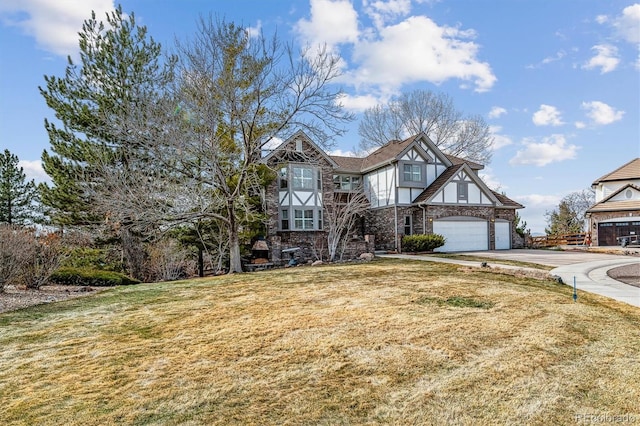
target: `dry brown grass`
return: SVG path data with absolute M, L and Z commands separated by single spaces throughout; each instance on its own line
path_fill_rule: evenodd
M 594 295 L 580 293 L 578 303 L 571 301 L 571 288 L 547 281 L 443 264 L 386 260 L 365 264 L 298 268 L 180 282 L 119 288 L 84 298 L 0 314 L 0 424 L 226 424 L 575 424 L 576 415 L 631 415 L 640 423 L 640 309 Z

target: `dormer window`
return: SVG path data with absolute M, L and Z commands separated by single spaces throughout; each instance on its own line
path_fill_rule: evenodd
M 415 164 L 404 164 L 403 168 L 404 176 L 404 181 L 413 182 L 422 182 L 422 166 Z

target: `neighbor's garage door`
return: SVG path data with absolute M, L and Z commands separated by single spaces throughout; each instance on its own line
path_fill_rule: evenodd
M 456 219 L 451 218 L 435 220 L 433 224 L 433 232 L 442 235 L 447 239 L 445 245 L 435 250 L 442 252 L 469 251 L 488 250 L 489 246 L 488 229 L 488 225 L 487 221 L 470 217 L 461 217 Z
M 506 221 L 495 221 L 495 250 L 507 250 L 511 248 L 510 223 Z

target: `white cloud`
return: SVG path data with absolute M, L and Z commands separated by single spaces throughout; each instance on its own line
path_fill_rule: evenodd
M 574 124 L 577 129 L 582 129 L 586 127 L 586 124 L 584 122 L 580 121 L 576 121 Z
M 50 178 L 43 169 L 42 164 L 40 160 L 29 161 L 27 160 L 20 160 L 18 163 L 18 167 L 22 167 L 26 177 L 26 180 L 29 181 L 33 179 L 36 183 L 43 182 L 49 182 Z
M 498 118 L 503 115 L 506 114 L 507 114 L 507 110 L 504 108 L 495 106 L 490 110 L 489 115 L 488 113 L 489 118 Z
M 593 46 L 591 49 L 597 51 L 596 56 L 592 57 L 582 68 L 589 69 L 600 68 L 601 75 L 615 70 L 620 62 L 618 55 L 618 50 L 615 46 L 607 44 Z
M 553 56 L 547 57 L 542 60 L 542 64 L 546 64 L 558 61 L 565 57 L 566 56 L 566 52 L 562 51 L 558 51 L 555 56 Z
M 439 84 L 451 79 L 460 79 L 463 86 L 472 86 L 476 92 L 489 91 L 497 80 L 489 64 L 478 59 L 479 45 L 474 42 L 475 31 L 446 26 L 440 26 L 426 16 L 411 16 L 398 22 L 390 22 L 401 18 L 409 13 L 411 4 L 408 0 L 365 1 L 364 10 L 374 21 L 374 27 L 364 27 L 350 0 L 311 0 L 311 13 L 309 19 L 300 19 L 294 28 L 305 43 L 313 45 L 327 45 L 336 53 L 338 44 L 347 48 L 342 50 L 351 56 L 342 58 L 342 82 L 357 87 L 372 88 L 387 96 L 397 93 L 403 85 L 418 82 L 427 82 Z
M 361 112 L 378 104 L 385 103 L 388 99 L 382 99 L 372 95 L 355 95 L 343 94 L 338 98 L 337 102 L 342 105 L 346 109 L 355 112 Z
M 305 42 L 315 45 L 321 45 L 326 44 L 332 48 L 336 45 L 342 43 L 356 43 L 359 35 L 358 28 L 358 18 L 357 13 L 349 0 L 311 0 L 310 4 L 311 12 L 311 20 L 303 19 L 298 21 L 295 27 L 297 31 L 303 38 Z
M 546 226 L 548 226 L 545 215 L 547 211 L 551 211 L 557 207 L 562 197 L 558 195 L 553 195 L 537 194 L 510 195 L 509 197 L 526 207 L 522 210 L 519 210 L 518 213 L 527 224 L 527 228 L 531 230 L 532 235 L 544 235 Z
M 260 36 L 262 29 L 262 21 L 258 20 L 255 27 L 247 27 L 247 31 L 250 37 L 254 38 Z
M 373 20 L 374 24 L 377 28 L 381 28 L 390 20 L 407 15 L 411 9 L 411 0 L 389 0 L 385 1 L 377 0 L 371 1 L 367 0 L 363 0 L 363 6 L 366 14 Z
M 608 16 L 604 15 L 598 15 L 595 20 L 596 20 L 597 23 L 602 24 L 603 24 L 609 21 L 609 20 Z
M 581 104 L 581 108 L 587 111 L 586 114 L 595 125 L 606 125 L 621 120 L 625 112 L 617 110 L 614 108 L 600 101 L 593 101 L 589 102 L 584 102 Z
M 506 191 L 507 187 L 502 185 L 498 178 L 494 174 L 493 169 L 486 167 L 483 171 L 479 173 L 479 176 L 486 185 L 491 189 L 497 192 L 501 192 Z
M 75 55 L 78 50 L 78 34 L 81 30 L 83 22 L 91 17 L 91 12 L 95 11 L 97 19 L 106 20 L 106 13 L 115 9 L 114 0 L 68 0 L 62 1 L 40 0 L 3 0 L 0 4 L 0 19 L 4 25 L 18 27 L 26 34 L 35 38 L 38 45 L 44 50 L 62 56 Z
M 479 61 L 476 57 L 480 46 L 471 40 L 475 35 L 474 31 L 438 25 L 426 16 L 413 16 L 395 25 L 391 25 L 381 29 L 377 39 L 363 41 L 354 46 L 353 60 L 358 64 L 358 69 L 351 71 L 350 78 L 362 84 L 373 84 L 396 88 L 404 84 L 425 81 L 438 84 L 454 78 L 473 83 L 477 92 L 484 92 L 489 90 L 497 80 L 488 63 Z
M 489 126 L 489 130 L 493 139 L 492 150 L 497 150 L 505 146 L 511 145 L 513 143 L 510 137 L 498 133 L 502 130 L 502 126 Z
M 513 165 L 525 165 L 529 164 L 541 167 L 554 162 L 559 162 L 575 158 L 578 148 L 576 145 L 568 145 L 564 136 L 556 134 L 549 137 L 545 138 L 539 143 L 529 140 L 523 141 L 524 149 L 518 151 L 515 156 L 508 162 Z
M 356 152 L 352 151 L 344 151 L 341 149 L 334 149 L 336 150 L 329 151 L 328 154 L 332 156 L 352 157 L 357 157 L 358 155 Z
M 564 124 L 561 119 L 561 114 L 556 107 L 548 105 L 542 104 L 539 110 L 534 113 L 532 119 L 535 125 L 540 126 L 559 126 Z
M 559 204 L 562 197 L 555 195 L 529 194 L 527 195 L 522 195 L 515 198 L 518 201 L 527 205 L 527 207 L 547 207 L 552 208 Z
M 616 17 L 613 22 L 614 27 L 620 36 L 630 43 L 636 44 L 640 43 L 640 3 L 637 3 L 624 8 L 621 16 Z

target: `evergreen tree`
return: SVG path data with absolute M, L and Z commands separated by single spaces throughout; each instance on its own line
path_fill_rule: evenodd
M 546 215 L 549 226 L 545 229 L 546 235 L 553 235 L 579 233 L 583 231 L 583 221 L 579 218 L 577 213 L 572 209 L 569 203 L 563 200 L 560 203 L 557 209 L 547 213 Z
M 19 161 L 17 156 L 10 153 L 9 149 L 5 149 L 4 153 L 0 155 L 0 223 L 12 225 L 22 225 L 31 224 L 36 221 L 36 206 L 38 199 L 38 195 L 36 186 L 33 180 L 27 181 L 22 167 L 18 166 Z
M 95 13 L 85 22 L 79 35 L 80 63 L 76 65 L 69 56 L 65 77 L 45 76 L 46 87 L 39 89 L 61 126 L 45 119 L 45 126 L 50 138 L 51 152 L 45 150 L 42 155 L 43 167 L 52 180 L 53 186 L 43 185 L 41 189 L 43 202 L 48 208 L 54 224 L 88 224 L 105 219 L 91 212 L 93 188 L 100 184 L 95 168 L 101 163 L 120 168 L 135 155 L 139 138 L 149 137 L 149 110 L 172 79 L 175 59 L 170 56 L 163 65 L 160 45 L 147 35 L 146 27 L 136 25 L 134 14 L 124 15 L 120 6 L 108 15 L 106 24 L 96 19 Z

